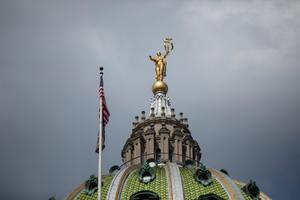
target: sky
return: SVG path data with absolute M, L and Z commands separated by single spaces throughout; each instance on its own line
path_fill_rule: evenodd
M 174 51 L 169 55 L 166 81 L 169 87 L 168 95 L 177 114 L 182 111 L 188 119 L 190 130 L 202 149 L 202 162 L 209 167 L 227 170 L 232 178 L 247 182 L 251 179 L 256 181 L 261 190 L 274 199 L 294 199 L 299 196 L 300 174 L 300 65 L 300 1 L 167 1 L 33 1 L 1 0 L 0 6 L 0 199 L 12 200 L 17 199 L 34 200 L 47 199 L 52 196 L 62 199 L 92 174 L 97 174 L 97 156 L 95 149 L 98 127 L 98 104 L 99 66 L 103 66 L 106 99 L 111 115 L 106 131 L 106 147 L 103 153 L 103 173 L 107 173 L 111 166 L 121 164 L 121 150 L 131 131 L 134 117 L 144 110 L 148 113 L 150 108 L 151 88 L 155 75 L 154 66 L 147 56 L 163 50 L 163 38 L 173 37 Z

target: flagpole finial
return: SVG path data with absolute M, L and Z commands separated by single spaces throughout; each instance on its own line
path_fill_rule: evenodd
M 99 67 L 100 73 L 100 82 L 99 87 L 103 87 L 103 73 L 104 75 L 103 70 L 104 69 L 101 65 L 101 67 Z
M 100 74 L 103 75 L 103 69 L 105 69 L 101 66 L 100 68 L 99 66 Z

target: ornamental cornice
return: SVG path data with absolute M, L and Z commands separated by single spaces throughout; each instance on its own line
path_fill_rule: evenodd
M 166 128 L 165 124 L 163 124 L 161 129 L 159 131 L 159 135 L 164 134 L 168 134 L 169 135 L 171 131 L 167 128 Z
M 190 131 L 188 129 L 186 124 L 184 124 L 179 120 L 175 118 L 169 117 L 154 117 L 153 119 L 149 118 L 143 121 L 137 123 L 135 127 L 132 129 L 132 133 L 134 133 L 141 128 L 147 126 L 151 125 L 152 123 L 155 124 L 161 124 L 163 123 L 171 125 L 175 125 L 179 128 L 184 130 L 185 132 L 190 133 Z

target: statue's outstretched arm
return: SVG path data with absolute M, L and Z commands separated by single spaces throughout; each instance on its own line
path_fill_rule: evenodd
M 155 62 L 156 61 L 151 55 L 149 56 L 150 60 Z

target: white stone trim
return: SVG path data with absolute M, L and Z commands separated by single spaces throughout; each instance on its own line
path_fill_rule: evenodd
M 219 182 L 225 190 L 228 194 L 228 192 L 225 185 L 223 184 L 228 184 L 233 191 L 234 192 L 234 196 L 237 197 L 237 200 L 244 200 L 244 198 L 241 192 L 241 191 L 231 178 L 225 174 L 216 170 L 211 169 L 214 173 L 211 174 L 219 181 Z M 227 183 L 223 183 L 223 181 L 218 178 L 218 176 L 222 178 L 220 179 L 224 179 Z M 232 195 L 229 195 L 230 199 L 232 199 L 231 196 Z
M 123 176 L 123 175 L 128 168 L 129 167 L 125 167 L 119 171 L 114 177 L 112 181 L 109 189 L 107 195 L 106 200 L 112 200 L 116 199 L 117 194 L 121 179 Z
M 219 178 L 213 175 L 212 175 L 216 180 L 217 182 L 221 184 L 222 188 L 223 188 L 227 195 L 228 198 L 229 196 L 229 200 L 233 200 L 231 197 L 231 196 L 228 192 L 226 188 L 222 182 Z
M 172 162 L 168 163 L 170 172 L 170 178 L 172 187 L 171 191 L 173 195 L 173 199 L 176 200 L 184 200 L 183 189 L 183 185 L 179 168 L 177 164 L 175 163 L 170 163 Z

